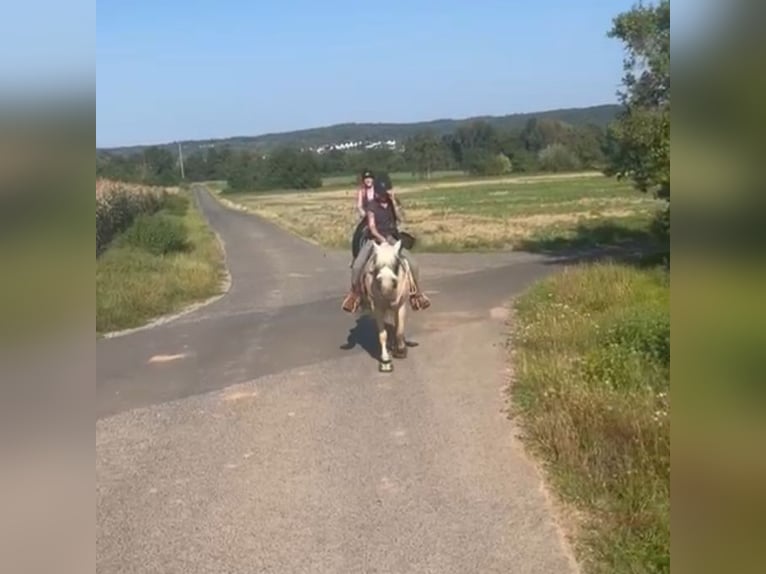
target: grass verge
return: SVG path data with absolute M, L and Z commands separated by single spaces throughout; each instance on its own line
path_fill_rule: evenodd
M 123 233 L 117 236 L 108 249 L 96 261 L 96 329 L 98 334 L 139 326 L 158 316 L 178 311 L 190 304 L 221 293 L 225 270 L 222 250 L 216 238 L 186 193 L 175 196 L 157 213 L 151 216 L 152 220 L 139 219 Z M 158 218 L 170 228 L 183 230 L 183 245 L 165 253 L 147 248 L 153 242 L 168 240 L 150 224 Z M 167 228 L 163 226 L 160 231 L 167 234 Z
M 544 463 L 548 480 L 560 499 L 573 511 L 570 526 L 577 553 L 587 572 L 616 574 L 669 572 L 669 505 L 670 440 L 669 369 L 670 356 L 669 275 L 663 268 L 640 269 L 623 265 L 606 263 L 577 266 L 539 283 L 515 303 L 515 325 L 511 336 L 515 376 L 511 389 L 513 412 L 520 417 L 525 443 Z

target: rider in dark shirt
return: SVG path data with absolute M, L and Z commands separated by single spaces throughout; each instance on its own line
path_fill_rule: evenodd
M 390 199 L 387 187 L 383 182 L 376 182 L 374 201 L 369 203 L 367 209 L 368 237 L 361 247 L 352 265 L 352 281 L 351 290 L 347 295 L 343 303 L 343 309 L 351 313 L 357 309 L 361 293 L 361 279 L 364 268 L 373 250 L 373 241 L 380 243 L 387 241 L 393 243 L 397 237 L 397 213 Z M 401 248 L 400 254 L 408 263 L 413 281 L 414 292 L 411 297 L 411 304 L 414 309 L 427 309 L 430 305 L 430 301 L 419 289 L 419 266 L 407 249 Z

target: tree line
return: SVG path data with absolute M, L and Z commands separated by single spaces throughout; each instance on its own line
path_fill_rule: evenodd
M 532 118 L 519 130 L 502 130 L 485 121 L 478 120 L 458 128 L 455 132 L 440 137 L 433 131 L 425 130 L 407 139 L 400 149 L 378 148 L 359 150 L 331 150 L 321 153 L 284 146 L 265 154 L 222 146 L 199 151 L 183 158 L 184 180 L 192 181 L 226 180 L 231 191 L 286 189 L 308 189 L 322 187 L 322 176 L 338 176 L 358 173 L 365 169 L 387 172 L 409 172 L 426 179 L 436 171 L 459 170 L 478 176 L 502 175 L 513 172 L 562 171 L 582 169 L 602 169 L 605 165 L 606 131 L 597 125 L 574 126 L 549 118 Z M 179 156 L 166 148 L 151 147 L 129 155 L 101 153 L 97 155 L 97 176 L 106 178 L 161 185 L 173 185 L 181 180 Z

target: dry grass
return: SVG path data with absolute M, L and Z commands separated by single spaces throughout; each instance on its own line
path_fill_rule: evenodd
M 579 557 L 590 573 L 669 572 L 669 475 L 670 469 L 669 336 L 669 277 L 664 270 L 640 270 L 625 266 L 604 264 L 574 268 L 540 283 L 516 302 L 516 321 L 512 336 L 515 379 L 511 390 L 515 413 L 520 416 L 526 445 L 545 461 L 548 476 L 555 491 L 568 505 L 573 505 L 580 519 L 574 531 Z
M 404 187 L 396 192 L 402 195 L 406 221 L 404 228 L 418 236 L 418 250 L 441 251 L 484 250 L 520 247 L 530 240 L 540 238 L 565 237 L 580 227 L 608 222 L 646 228 L 654 215 L 658 203 L 613 180 L 591 174 L 574 174 L 463 182 L 440 182 L 425 188 L 419 184 Z M 339 191 L 266 194 L 240 194 L 228 196 L 236 203 L 275 222 L 295 233 L 327 247 L 343 248 L 347 246 L 358 217 L 355 210 L 353 190 Z

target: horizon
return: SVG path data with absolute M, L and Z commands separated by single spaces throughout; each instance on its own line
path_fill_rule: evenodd
M 324 125 L 305 127 L 292 130 L 274 131 L 251 134 L 240 134 L 192 139 L 181 139 L 112 146 L 96 146 L 96 150 L 106 150 L 169 146 L 178 144 L 214 141 L 222 141 L 236 139 L 252 139 L 277 135 L 324 129 L 350 125 L 406 125 L 444 121 L 459 122 L 483 118 L 495 118 L 522 115 L 542 114 L 566 110 L 582 110 L 607 106 L 619 106 L 619 102 L 615 101 L 611 103 L 600 103 L 589 105 L 573 107 L 572 106 L 548 109 L 543 109 L 519 112 L 511 112 L 503 114 L 481 114 L 473 116 L 459 117 L 442 117 L 430 119 L 416 120 L 408 122 L 349 121 Z
M 383 7 L 338 0 L 320 5 L 304 0 L 276 5 L 256 5 L 238 0 L 191 6 L 172 0 L 159 4 L 139 0 L 129 4 L 97 2 L 96 148 L 104 149 L 274 134 L 346 124 L 381 123 L 403 124 L 609 105 L 592 102 L 616 102 L 622 76 L 623 49 L 618 41 L 606 37 L 615 15 L 632 7 L 633 0 L 585 0 L 575 5 L 563 0 L 548 0 L 531 5 L 489 2 L 469 6 L 463 2 L 427 0 L 416 4 L 393 0 Z

